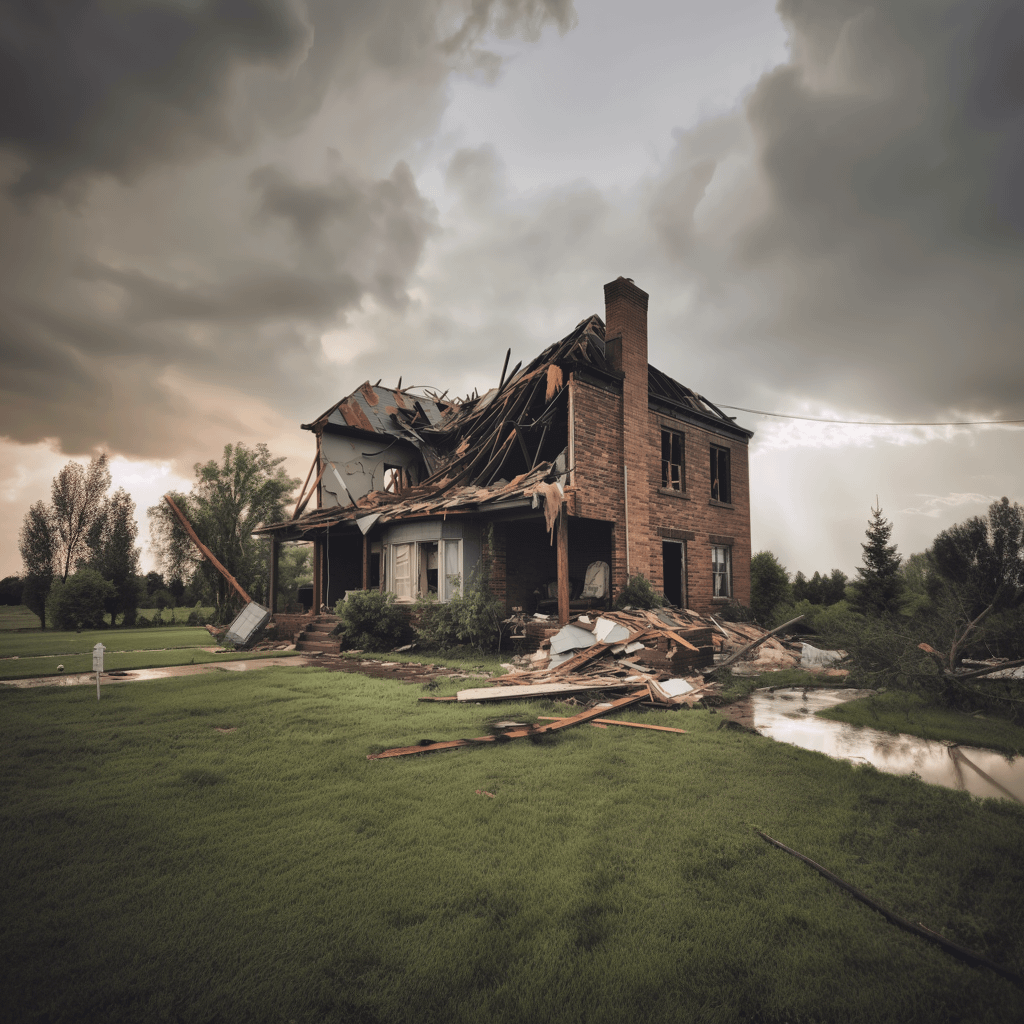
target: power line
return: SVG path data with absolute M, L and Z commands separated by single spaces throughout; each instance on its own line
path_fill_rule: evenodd
M 776 418 L 807 421 L 843 425 L 863 425 L 880 427 L 901 426 L 954 426 L 1024 424 L 1024 419 L 969 421 L 872 421 L 832 419 L 802 415 L 782 414 L 727 405 L 718 405 L 719 408 Z

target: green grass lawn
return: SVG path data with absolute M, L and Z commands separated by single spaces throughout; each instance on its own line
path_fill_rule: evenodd
M 526 741 L 387 761 L 366 761 L 366 754 L 392 745 L 481 734 L 492 707 L 416 704 L 416 687 L 309 669 L 277 668 L 237 677 L 227 673 L 107 687 L 100 703 L 85 689 L 1 691 L 3 799 L 1 806 L 0 1004 L 12 1020 L 42 1022 L 465 1022 L 929 1022 L 1018 1020 L 1023 995 L 1005 980 L 966 966 L 894 926 L 753 834 L 756 827 L 811 856 L 897 912 L 1020 972 L 1024 970 L 1024 808 L 868 770 L 720 726 L 720 717 L 701 711 L 622 716 L 687 728 L 687 736 L 583 725 L 536 745 Z M 501 705 L 503 718 L 558 714 L 562 706 L 541 702 Z
M 206 663 L 268 657 L 289 656 L 289 652 L 282 651 L 212 654 L 197 648 L 215 646 L 216 642 L 205 629 L 190 627 L 161 627 L 150 629 L 108 630 L 73 632 L 0 633 L 0 681 L 57 674 L 58 666 L 63 664 L 65 675 L 91 671 L 93 646 L 98 642 L 105 644 L 104 668 L 108 671 Z
M 923 696 L 903 691 L 889 691 L 817 712 L 821 717 L 890 732 L 908 734 L 931 740 L 948 740 L 961 744 L 989 748 L 1011 754 L 1024 754 L 1024 729 L 1006 720 L 991 716 L 977 717 L 934 705 Z
M 503 662 L 507 663 L 513 655 L 509 652 L 502 654 L 481 654 L 476 651 L 463 649 L 454 651 L 420 650 L 403 653 L 386 653 L 364 652 L 353 654 L 343 651 L 341 656 L 357 661 L 363 659 L 410 664 L 430 664 L 467 672 L 477 672 L 495 675 L 504 675 L 506 670 L 501 667 Z
M 90 653 L 96 643 L 103 643 L 107 651 L 130 651 L 201 647 L 214 645 L 217 641 L 202 627 L 157 627 L 146 629 L 117 629 L 86 631 L 39 631 L 35 633 L 0 633 L 0 657 L 24 657 L 55 656 Z
M 239 651 L 212 653 L 198 649 L 187 649 L 104 654 L 104 670 L 108 672 L 159 667 L 217 663 L 265 658 L 300 656 L 296 652 L 278 651 L 251 652 Z M 64 665 L 63 676 L 92 671 L 92 658 L 91 654 L 0 661 L 0 681 L 58 675 L 58 665 Z
M 38 630 L 40 626 L 40 618 L 23 605 L 17 606 L 0 606 L 0 631 L 9 630 Z

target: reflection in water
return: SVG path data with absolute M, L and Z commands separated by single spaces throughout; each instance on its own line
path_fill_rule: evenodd
M 943 743 L 902 734 L 898 735 L 816 717 L 815 712 L 849 700 L 861 692 L 856 690 L 778 690 L 773 693 L 756 693 L 750 698 L 756 730 L 765 736 L 856 763 L 870 763 L 879 770 L 896 774 L 917 774 L 925 782 L 968 791 L 976 796 L 1012 798 L 1024 803 L 1024 758 L 1011 759 L 992 751 L 970 747 L 951 747 Z

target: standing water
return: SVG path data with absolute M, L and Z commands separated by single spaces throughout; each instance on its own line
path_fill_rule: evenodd
M 925 782 L 967 791 L 978 797 L 1000 797 L 1024 803 L 1024 758 L 1009 758 L 996 752 L 979 748 L 952 745 L 903 734 L 895 734 L 815 717 L 815 712 L 864 695 L 862 690 L 810 690 L 789 689 L 755 693 L 750 698 L 754 727 L 761 735 L 857 763 L 869 763 L 879 770 L 895 774 L 916 774 Z

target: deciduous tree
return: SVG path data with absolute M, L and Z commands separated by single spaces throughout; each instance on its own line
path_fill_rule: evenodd
M 137 577 L 140 570 L 140 550 L 136 543 L 138 528 L 135 517 L 135 503 L 123 488 L 119 488 L 105 502 L 90 531 L 89 540 L 90 559 L 87 564 L 112 584 L 113 589 L 108 599 L 106 611 L 110 612 L 112 625 L 117 615 L 122 615 L 122 625 L 132 626 L 135 622 L 139 596 Z
M 774 607 L 793 598 L 788 572 L 771 551 L 760 551 L 751 558 L 751 610 L 758 621 L 765 624 L 768 620 Z
M 226 445 L 221 464 L 213 460 L 194 466 L 196 479 L 189 495 L 171 495 L 201 539 L 249 594 L 256 600 L 266 595 L 268 569 L 265 543 L 253 538 L 251 533 L 257 526 L 285 518 L 285 499 L 302 481 L 288 477 L 281 465 L 285 458 L 272 456 L 267 445 L 261 443 L 252 448 L 239 443 Z M 240 603 L 234 591 L 223 577 L 197 551 L 167 505 L 163 502 L 149 509 L 154 546 L 166 576 L 188 580 L 197 573 L 205 579 L 214 595 L 218 618 L 224 622 Z
M 40 618 L 42 630 L 46 628 L 46 601 L 54 576 L 55 547 L 54 542 L 55 533 L 50 510 L 43 501 L 37 501 L 30 508 L 22 525 L 19 538 L 19 548 L 25 568 L 22 599 L 24 604 Z
M 93 458 L 87 470 L 78 462 L 70 461 L 55 477 L 52 485 L 50 519 L 52 524 L 55 563 L 54 571 L 62 580 L 66 580 L 79 562 L 87 560 L 90 533 L 103 511 L 105 495 L 112 482 L 105 453 Z

